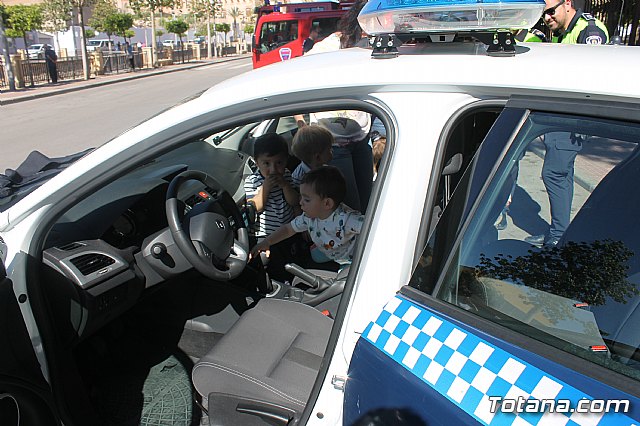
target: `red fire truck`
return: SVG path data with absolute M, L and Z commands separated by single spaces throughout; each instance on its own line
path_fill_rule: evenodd
M 351 7 L 352 3 L 327 1 L 323 2 L 313 2 L 265 5 L 257 10 L 258 17 L 253 40 L 253 67 L 255 68 L 303 55 L 303 42 L 309 35 L 312 27 L 317 27 L 319 32 L 318 41 L 336 31 L 337 23 L 343 14 Z

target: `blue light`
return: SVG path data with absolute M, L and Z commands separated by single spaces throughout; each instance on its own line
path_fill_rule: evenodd
M 362 10 L 358 18 L 361 26 L 366 33 L 371 35 L 397 33 L 447 33 L 463 31 L 477 31 L 531 28 L 538 21 L 545 6 L 544 0 L 369 0 Z

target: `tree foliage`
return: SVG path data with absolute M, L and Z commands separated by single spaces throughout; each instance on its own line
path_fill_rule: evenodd
M 7 17 L 5 22 L 6 30 L 6 36 L 14 38 L 22 38 L 25 40 L 25 44 L 27 43 L 26 36 L 26 32 L 42 29 L 43 25 L 43 17 L 41 5 L 14 5 L 6 7 L 6 13 Z
M 69 24 L 71 19 L 72 9 L 71 3 L 67 0 L 46 0 L 42 3 L 42 7 L 44 23 L 43 28 L 50 32 L 64 31 L 69 28 Z
M 106 33 L 109 37 L 116 32 L 116 28 L 114 28 L 112 17 L 119 12 L 118 11 L 114 3 L 110 0 L 99 0 L 96 4 L 94 8 L 92 17 L 89 20 L 89 24 L 97 31 Z
M 165 28 L 169 33 L 173 33 L 178 35 L 181 40 L 188 29 L 188 24 L 181 19 L 175 19 L 166 22 Z
M 107 19 L 109 25 L 113 30 L 114 34 L 127 38 L 127 33 L 133 25 L 133 15 L 126 13 L 115 13 Z

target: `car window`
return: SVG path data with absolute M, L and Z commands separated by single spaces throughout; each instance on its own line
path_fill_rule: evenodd
M 312 27 L 318 28 L 318 39 L 320 40 L 326 37 L 331 34 L 337 30 L 337 24 L 340 18 L 339 15 L 338 17 L 320 18 L 313 19 L 312 23 Z
M 288 21 L 269 22 L 265 23 L 262 27 L 260 35 L 260 48 L 262 53 L 266 53 L 282 46 L 290 42 L 295 41 L 298 37 L 298 20 L 286 20 Z
M 639 200 L 635 183 L 640 176 L 639 126 L 635 124 L 558 114 L 533 113 L 528 116 L 489 182 L 477 170 L 494 169 L 495 161 L 477 154 L 458 185 L 419 261 L 410 286 L 426 291 L 432 291 L 439 299 L 520 333 L 634 378 L 640 379 L 640 298 L 638 287 L 640 280 L 640 226 L 637 221 Z M 469 211 L 469 217 L 462 216 L 463 223 L 446 233 L 453 242 L 448 246 L 436 243 L 440 231 L 451 223 L 445 219 L 457 211 Z M 561 210 L 566 208 L 567 226 L 555 242 L 548 237 L 562 220 Z M 471 189 L 475 184 L 483 187 L 478 196 Z M 534 235 L 545 235 L 545 241 L 531 241 Z M 556 156 L 564 159 L 561 167 Z

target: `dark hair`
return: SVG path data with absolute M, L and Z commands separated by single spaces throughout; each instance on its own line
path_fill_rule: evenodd
M 356 0 L 349 10 L 342 16 L 337 25 L 337 29 L 341 32 L 340 41 L 340 48 L 349 48 L 354 46 L 359 42 L 362 37 L 362 29 L 359 24 L 357 18 L 361 10 L 367 2 L 367 0 Z
M 280 154 L 284 154 L 288 155 L 288 146 L 286 140 L 281 136 L 276 133 L 266 133 L 256 139 L 254 143 L 253 156 L 256 159 L 263 155 L 272 156 Z
M 293 154 L 299 159 L 309 165 L 312 161 L 315 155 L 319 154 L 326 150 L 330 149 L 334 142 L 334 138 L 330 131 L 317 125 L 312 124 L 301 128 L 297 131 L 294 137 L 292 147 Z
M 336 206 L 341 203 L 342 203 L 346 195 L 346 182 L 341 172 L 337 167 L 331 166 L 323 166 L 310 171 L 305 174 L 302 179 L 301 184 L 308 184 L 312 186 L 315 193 L 319 195 L 322 198 L 330 198 L 335 202 Z

